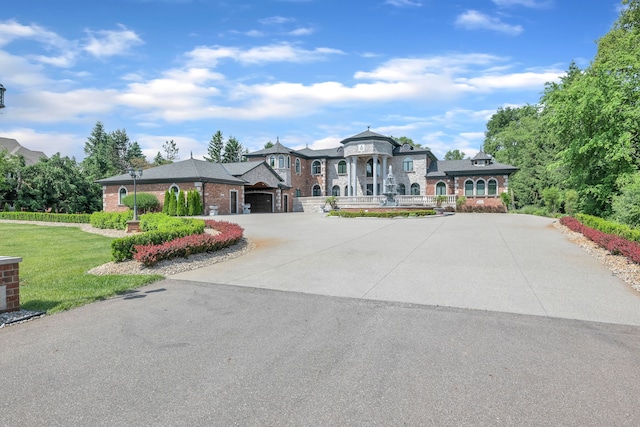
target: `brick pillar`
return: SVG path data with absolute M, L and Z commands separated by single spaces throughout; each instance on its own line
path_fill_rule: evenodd
M 22 262 L 22 258 L 16 257 L 0 256 L 0 313 L 6 312 L 17 311 L 20 309 L 19 287 L 19 263 Z

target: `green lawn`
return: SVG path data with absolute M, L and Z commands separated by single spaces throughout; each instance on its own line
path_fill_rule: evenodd
M 87 271 L 111 260 L 110 247 L 111 238 L 84 232 L 75 227 L 56 227 L 7 223 L 0 222 L 0 255 L 20 257 L 24 260 L 20 264 L 20 295 L 21 307 L 26 310 L 45 311 L 49 314 L 69 309 L 109 297 L 160 279 L 162 276 L 139 275 L 133 276 L 122 275 L 100 276 L 88 275 Z

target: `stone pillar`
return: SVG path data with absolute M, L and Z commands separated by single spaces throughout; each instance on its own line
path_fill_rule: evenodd
M 372 163 L 373 169 L 373 196 L 377 196 L 377 184 L 378 160 L 378 156 L 374 154 Z
M 347 196 L 351 196 L 351 158 L 348 158 L 347 161 L 347 191 L 345 195 Z
M 388 176 L 387 173 L 388 172 L 387 167 L 387 158 L 386 156 L 381 160 L 383 161 L 382 166 L 382 170 L 383 185 L 384 187 L 384 183 L 386 182 Z M 383 192 L 385 191 L 383 186 L 383 191 Z
M 17 311 L 20 309 L 19 287 L 19 263 L 22 262 L 22 258 L 16 257 L 0 256 L 0 313 L 6 312 Z

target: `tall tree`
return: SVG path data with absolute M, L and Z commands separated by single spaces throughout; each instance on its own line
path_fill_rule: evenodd
M 24 157 L 19 155 L 9 155 L 7 149 L 0 149 L 0 210 L 3 209 L 6 203 L 11 204 L 15 203 L 18 188 L 20 181 L 21 172 L 25 165 Z
M 453 149 L 455 150 L 450 150 L 445 154 L 444 159 L 445 160 L 463 160 L 465 157 L 465 153 L 457 149 Z
M 219 130 L 214 134 L 213 134 L 208 146 L 208 156 L 204 157 L 207 161 L 216 163 L 220 163 L 222 161 L 224 145 L 223 136 L 222 132 Z
M 36 164 L 24 167 L 22 175 L 22 181 L 17 196 L 17 204 L 30 210 L 50 210 L 56 212 L 72 213 L 93 212 L 102 208 L 102 196 L 101 191 L 95 192 L 96 187 L 91 180 L 81 169 L 74 159 L 63 157 L 58 153 L 48 159 L 43 158 Z
M 581 208 L 584 212 L 605 217 L 612 213 L 612 200 L 620 191 L 620 177 L 635 173 L 640 166 L 640 95 L 638 89 L 640 85 L 640 0 L 624 0 L 620 17 L 609 32 L 599 40 L 596 57 L 589 67 L 582 72 L 574 73 L 557 85 L 549 85 L 543 96 L 545 108 L 549 110 L 549 125 L 560 138 L 564 148 L 561 154 L 561 164 L 570 174 L 569 184 L 577 190 L 580 196 Z
M 224 148 L 223 163 L 229 163 L 240 162 L 244 160 L 245 151 L 243 147 L 239 141 L 234 137 L 230 136 L 226 143 Z
M 165 160 L 170 163 L 174 161 L 179 159 L 178 152 L 180 151 L 173 140 L 169 140 L 171 141 L 166 141 L 163 145 L 163 150 L 165 153 Z
M 126 162 L 129 167 L 140 168 L 145 169 L 151 166 L 148 162 L 142 151 L 140 146 L 136 140 L 130 144 L 128 151 L 127 150 Z

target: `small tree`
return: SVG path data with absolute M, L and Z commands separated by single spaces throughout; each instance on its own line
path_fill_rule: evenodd
M 559 205 L 561 197 L 561 194 L 558 188 L 554 187 L 550 187 L 543 190 L 543 197 L 545 206 L 547 206 L 551 214 L 555 214 Z
M 564 198 L 564 206 L 565 212 L 572 217 L 575 213 L 577 208 L 578 200 L 578 194 L 576 190 L 571 189 L 565 191 Z
M 181 189 L 178 194 L 177 204 L 176 215 L 179 216 L 185 216 L 187 212 L 186 211 L 186 205 L 185 194 Z
M 612 208 L 613 212 L 613 217 L 615 220 L 632 227 L 636 227 L 640 226 L 640 173 L 636 173 L 632 175 L 621 179 L 621 193 L 613 198 Z
M 504 205 L 507 209 L 507 210 L 509 209 L 510 201 L 511 201 L 510 198 L 509 194 L 506 192 L 502 192 L 500 195 L 501 200 Z
M 189 216 L 195 216 L 202 215 L 202 204 L 200 198 L 200 193 L 195 189 L 188 191 L 187 198 L 187 211 Z
M 177 200 L 175 194 L 171 191 L 169 197 L 169 202 L 168 215 L 172 216 L 176 216 L 177 212 Z
M 170 193 L 167 189 L 165 192 L 162 213 L 167 214 L 169 214 L 170 198 Z
M 135 202 L 138 210 L 144 213 L 152 212 L 157 210 L 160 204 L 159 201 L 155 195 L 147 193 L 137 193 Z M 134 194 L 129 194 L 122 199 L 122 203 L 131 209 L 135 208 L 134 207 Z

